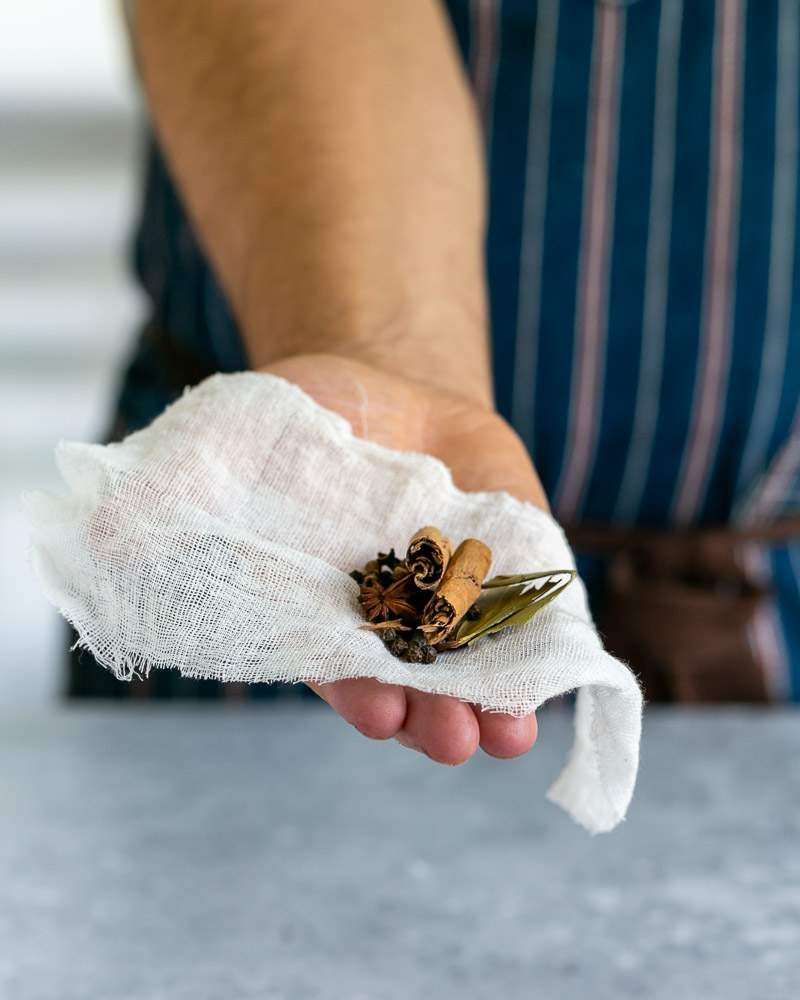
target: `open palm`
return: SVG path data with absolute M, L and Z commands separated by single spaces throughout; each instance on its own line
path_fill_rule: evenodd
M 355 434 L 394 449 L 429 453 L 443 461 L 450 469 L 457 486 L 466 491 L 501 489 L 546 508 L 545 496 L 523 444 L 509 426 L 493 410 L 479 407 L 459 395 L 393 375 L 350 359 L 319 354 L 296 356 L 270 365 L 267 370 L 298 385 L 323 406 L 347 418 Z M 522 719 L 483 711 L 452 698 L 384 684 L 368 677 L 311 686 L 331 707 L 366 736 L 377 739 L 394 738 L 440 762 L 454 765 L 468 760 L 479 746 L 495 757 L 514 757 L 526 752 L 536 740 L 536 721 L 533 714 Z

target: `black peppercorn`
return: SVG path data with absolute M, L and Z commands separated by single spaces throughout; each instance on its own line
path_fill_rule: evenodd
M 392 628 L 388 628 L 380 631 L 382 632 L 380 634 L 382 639 L 386 644 L 390 644 L 394 642 L 397 638 L 398 634 L 396 630 Z
M 481 612 L 476 602 L 466 611 L 465 617 L 467 620 L 474 621 L 480 618 Z
M 361 571 L 353 569 L 348 575 L 360 586 L 364 580 L 364 575 Z
M 391 644 L 390 649 L 393 654 L 394 655 L 401 658 L 405 656 L 408 650 L 408 643 L 403 637 L 397 637 Z
M 410 663 L 420 663 L 424 662 L 423 646 L 420 643 L 410 642 L 405 656 L 405 660 Z
M 428 664 L 433 663 L 437 657 L 437 652 L 434 647 L 426 643 L 421 650 L 421 662 Z

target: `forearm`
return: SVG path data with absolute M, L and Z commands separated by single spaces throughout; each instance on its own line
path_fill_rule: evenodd
M 236 312 L 254 368 L 294 354 L 324 352 L 354 357 L 404 376 L 420 378 L 484 403 L 491 401 L 483 261 L 484 191 L 475 113 L 437 0 L 193 0 L 137 0 L 136 40 L 156 127 L 201 238 Z

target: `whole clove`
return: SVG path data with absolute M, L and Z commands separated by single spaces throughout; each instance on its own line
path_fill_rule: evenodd
M 391 548 L 388 553 L 378 553 L 377 558 L 378 563 L 382 566 L 385 566 L 392 573 L 403 561 L 398 558 L 393 547 Z

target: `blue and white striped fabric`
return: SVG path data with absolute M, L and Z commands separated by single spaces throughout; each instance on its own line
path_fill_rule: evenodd
M 487 255 L 497 404 L 527 442 L 559 519 L 666 527 L 712 523 L 759 524 L 800 509 L 800 258 L 796 245 L 800 219 L 800 2 L 793 0 L 451 0 L 447 5 L 481 114 L 491 188 Z M 231 371 L 246 365 L 233 319 L 191 233 L 156 149 L 152 150 L 137 266 L 152 299 L 155 326 L 213 370 Z M 775 699 L 800 698 L 800 541 L 772 546 L 748 543 L 742 554 L 751 570 L 774 587 L 774 594 L 751 626 L 751 639 Z M 144 342 L 126 381 L 120 413 L 126 427 L 141 426 L 175 393 L 164 381 L 151 343 Z M 588 582 L 600 585 L 603 567 L 596 564 Z

